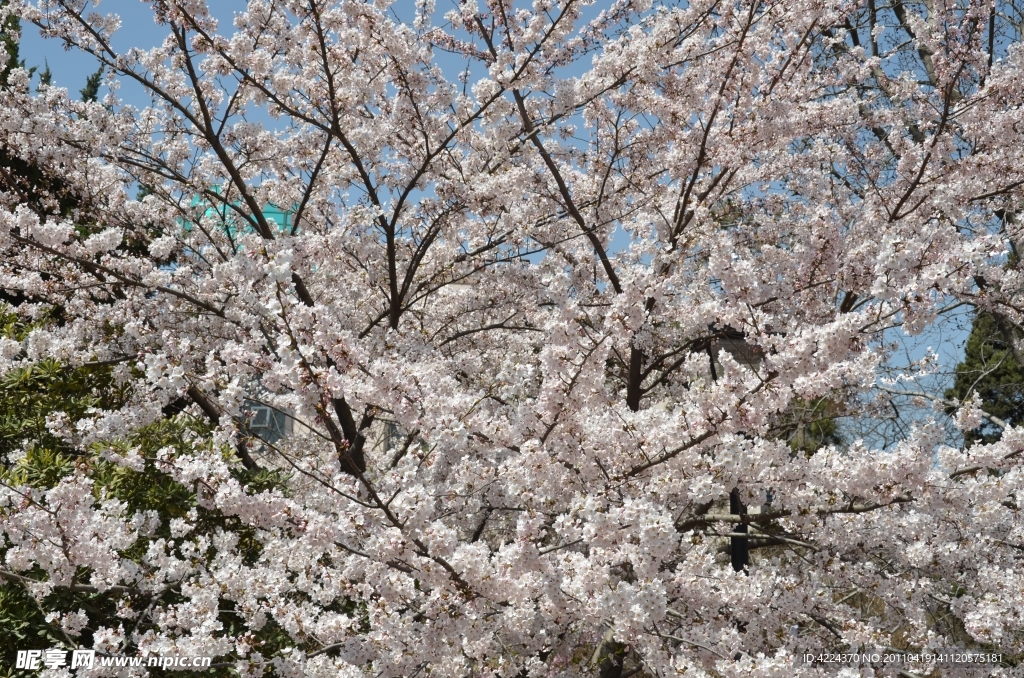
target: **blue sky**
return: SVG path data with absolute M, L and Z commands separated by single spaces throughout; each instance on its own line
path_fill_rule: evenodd
M 41 71 L 47 62 L 52 72 L 54 85 L 67 88 L 73 95 L 84 86 L 88 76 L 97 70 L 98 64 L 94 59 L 75 50 L 66 51 L 60 42 L 53 40 L 44 40 L 33 26 L 24 26 L 20 46 L 21 55 L 28 67 L 37 66 Z M 118 15 L 121 20 L 121 27 L 114 36 L 113 47 L 121 52 L 133 47 L 146 49 L 154 47 L 162 41 L 166 34 L 165 30 L 156 24 L 149 4 L 138 0 L 106 0 L 94 11 Z M 210 4 L 218 10 L 214 13 L 220 19 L 222 31 L 230 31 L 232 13 L 245 8 L 244 0 L 216 0 Z M 132 83 L 122 82 L 121 98 L 127 103 L 144 107 L 147 100 L 140 88 Z

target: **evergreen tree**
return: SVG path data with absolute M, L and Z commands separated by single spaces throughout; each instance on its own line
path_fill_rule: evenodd
M 956 368 L 954 385 L 945 392 L 945 398 L 963 403 L 975 393 L 982 399 L 985 411 L 1012 425 L 1024 423 L 1024 374 L 1017 362 L 997 319 L 990 313 L 982 311 L 977 313 L 966 345 L 964 359 Z M 986 419 L 979 427 L 965 433 L 965 444 L 969 445 L 979 441 L 989 443 L 999 439 L 1002 430 Z
M 89 102 L 93 102 L 97 100 L 103 72 L 103 66 L 100 66 L 97 71 L 88 76 L 85 87 L 80 90 L 82 101 Z
M 25 64 L 20 58 L 18 41 L 20 34 L 20 20 L 15 16 L 9 16 L 0 23 L 0 55 L 6 52 L 7 58 L 0 69 L 0 87 L 6 87 L 9 80 L 10 72 L 15 68 L 23 68 Z M 0 0 L 0 13 L 9 5 L 7 0 Z
M 46 85 L 50 85 L 52 81 L 52 73 L 47 61 L 44 59 L 44 70 L 40 72 L 40 86 Z

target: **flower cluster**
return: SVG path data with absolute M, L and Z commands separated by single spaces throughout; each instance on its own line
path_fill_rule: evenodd
M 975 646 L 1019 657 L 1024 650 L 1024 522 L 1020 518 L 1024 429 L 1007 426 L 1000 441 L 956 450 L 926 421 L 889 448 L 837 437 L 787 444 L 808 409 L 853 416 L 879 384 L 886 331 L 922 332 L 950 305 L 970 303 L 1019 324 L 1021 283 L 1016 212 L 1024 205 L 1024 57 L 1014 5 L 988 2 L 880 6 L 815 0 L 670 3 L 480 0 L 448 12 L 422 1 L 408 24 L 383 0 L 254 0 L 226 27 L 203 0 L 152 2 L 167 39 L 151 50 L 116 51 L 109 37 L 120 21 L 81 11 L 82 2 L 13 0 L 8 7 L 45 34 L 99 60 L 114 80 L 142 86 L 152 103 L 80 102 L 16 69 L 0 96 L 0 290 L 31 333 L 0 339 L 0 371 L 56 359 L 71 368 L 102 365 L 116 394 L 77 414 L 48 417 L 67 462 L 51 477 L 28 473 L 40 455 L 11 455 L 0 485 L 1 574 L 49 610 L 47 620 L 67 645 L 104 652 L 207 656 L 245 676 L 532 676 L 621 675 L 770 676 L 825 675 L 793 659 L 807 648 Z M 104 615 L 58 593 L 115 598 Z M 984 402 L 968 401 L 956 419 L 965 428 L 984 416 Z

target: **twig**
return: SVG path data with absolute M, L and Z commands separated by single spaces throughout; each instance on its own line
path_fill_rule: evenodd
M 724 660 L 728 660 L 728 658 L 705 644 L 671 635 L 662 634 L 658 634 L 659 637 L 678 642 L 707 651 Z
M 937 402 L 949 407 L 955 407 L 960 403 L 935 396 L 922 391 L 903 391 L 880 386 L 875 386 L 879 390 L 893 395 L 925 398 L 934 402 Z M 1000 428 L 1005 429 L 1009 428 L 1009 424 L 995 415 L 990 414 L 979 408 L 980 414 L 992 423 Z
M 25 584 L 47 584 L 51 582 L 37 580 L 17 574 L 17 573 L 4 570 L 0 570 L 0 576 L 14 582 Z M 73 584 L 71 585 L 53 585 L 54 588 L 62 589 L 80 593 L 100 593 L 101 591 L 95 586 L 79 584 Z M 145 592 L 135 588 L 118 585 L 114 585 L 104 589 L 103 592 L 109 592 L 123 594 L 144 594 Z
M 539 551 L 539 555 L 544 555 L 562 549 L 570 547 L 583 541 L 583 538 L 571 542 Z

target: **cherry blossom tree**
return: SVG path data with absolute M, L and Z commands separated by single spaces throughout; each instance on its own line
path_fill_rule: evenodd
M 451 676 L 634 675 L 783 676 L 836 674 L 794 659 L 808 649 L 965 647 L 1003 653 L 990 675 L 1018 675 L 1024 640 L 1024 523 L 1020 519 L 1024 428 L 1005 424 L 975 398 L 957 410 L 956 424 L 970 431 L 985 417 L 1003 432 L 997 441 L 956 450 L 926 421 L 887 450 L 853 439 L 794 450 L 782 435 L 809 402 L 850 417 L 896 380 L 880 378 L 888 331 L 922 332 L 950 307 L 970 303 L 997 315 L 1009 329 L 1022 322 L 1020 260 L 1007 261 L 1024 192 L 1024 51 L 1020 47 L 1021 10 L 1014 2 L 691 2 L 467 1 L 449 6 L 344 0 L 251 0 L 228 27 L 203 0 L 152 0 L 153 17 L 167 35 L 158 47 L 117 52 L 111 40 L 120 22 L 80 0 L 11 1 L 9 12 L 102 65 L 108 96 L 81 102 L 56 86 L 29 89 L 29 73 L 13 68 L 0 98 L 0 133 L 9 162 L 0 178 L 0 284 L 15 313 L 35 329 L 0 341 L 0 371 L 47 361 L 107 366 L 124 399 L 75 417 L 53 413 L 46 425 L 79 456 L 51 483 L 31 483 L 11 454 L 0 491 L 3 573 L 46 607 L 58 591 L 108 595 L 119 602 L 110 615 L 53 607 L 47 619 L 69 644 L 108 653 L 206 655 L 241 675 Z M 176 513 L 149 508 L 111 477 L 112 469 L 174 485 L 190 509 Z M 252 403 L 288 415 L 293 433 L 271 441 L 253 435 Z M 143 109 L 120 101 L 117 87 L 129 83 L 150 97 Z M 139 434 L 170 421 L 176 427 L 158 447 Z M 941 675 L 977 675 L 977 668 L 951 668 Z

